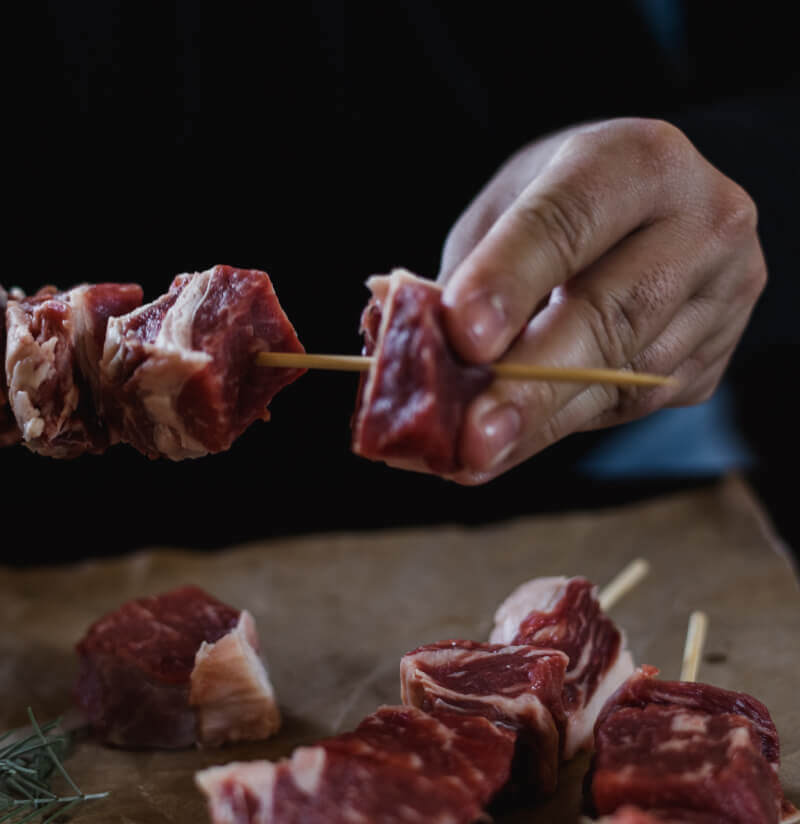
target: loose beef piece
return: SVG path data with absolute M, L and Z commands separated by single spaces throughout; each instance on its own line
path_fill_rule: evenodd
M 555 791 L 565 722 L 563 703 L 564 676 L 569 658 L 562 652 L 525 646 L 491 645 L 468 641 L 444 641 L 422 647 L 407 654 L 401 660 L 401 692 L 403 703 L 431 712 L 455 711 L 482 717 L 516 731 L 518 735 L 514 772 L 515 789 L 529 795 L 546 796 Z
M 228 741 L 264 739 L 275 732 L 281 723 L 274 692 L 259 654 L 256 629 L 251 614 L 226 605 L 196 587 L 184 587 L 164 594 L 133 600 L 94 623 L 77 646 L 80 664 L 75 698 L 86 713 L 94 733 L 106 743 L 125 748 L 179 748 L 195 744 L 214 746 Z
M 629 804 L 654 813 L 658 820 L 723 821 L 732 824 L 777 824 L 794 816 L 797 811 L 784 799 L 778 779 L 779 747 L 777 732 L 765 706 L 750 696 L 699 683 L 657 681 L 655 668 L 645 667 L 635 673 L 606 704 L 594 728 L 596 749 L 588 784 L 592 808 L 599 814 L 609 814 Z
M 21 434 L 8 402 L 7 383 L 5 369 L 6 335 L 6 311 L 9 295 L 4 288 L 0 285 L 0 447 L 12 445 L 20 440 Z M 12 290 L 12 299 L 20 299 L 25 296 L 17 290 Z
M 99 384 L 98 364 L 109 317 L 130 311 L 141 303 L 142 293 L 139 286 L 132 284 L 97 284 L 78 286 L 63 292 L 47 286 L 31 297 L 9 301 L 6 310 L 6 339 L 5 368 L 10 405 L 26 446 L 37 453 L 59 458 L 72 458 L 86 452 L 97 453 L 104 451 L 115 439 L 114 433 L 107 427 L 96 390 Z
M 547 650 L 560 650 L 568 656 L 569 661 L 564 682 L 564 707 L 568 718 L 563 750 L 564 758 L 569 759 L 580 749 L 591 749 L 593 726 L 605 701 L 633 671 L 633 661 L 622 633 L 600 608 L 596 587 L 585 578 L 552 577 L 534 579 L 522 585 L 509 596 L 496 611 L 494 628 L 490 636 L 490 643 L 528 645 Z
M 386 824 L 470 824 L 481 816 L 483 807 L 508 779 L 514 744 L 514 734 L 481 718 L 446 712 L 431 715 L 411 707 L 384 707 L 365 719 L 356 730 L 295 751 L 291 759 L 275 763 L 264 761 L 230 764 L 205 770 L 196 775 L 196 782 L 207 797 L 211 821 L 215 824 Z
M 117 412 L 112 422 L 122 440 L 152 458 L 165 457 L 176 460 L 223 451 L 255 420 L 269 420 L 268 404 L 279 390 L 299 377 L 305 370 L 258 367 L 255 356 L 262 351 L 303 352 L 303 347 L 279 303 L 267 273 L 217 265 L 204 272 L 176 276 L 167 295 L 109 322 L 101 364 L 104 397 Z
M 375 361 L 360 387 L 353 425 L 353 450 L 364 457 L 419 469 L 420 462 L 435 473 L 450 474 L 460 470 L 459 441 L 465 412 L 470 402 L 492 382 L 492 373 L 488 367 L 468 365 L 460 360 L 449 345 L 444 330 L 440 287 L 403 270 L 395 270 L 391 275 L 372 278 L 368 283 L 373 295 L 362 316 L 362 332 L 364 336 L 364 354 L 373 356 Z

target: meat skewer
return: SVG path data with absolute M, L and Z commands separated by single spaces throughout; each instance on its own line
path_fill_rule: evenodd
M 67 459 L 86 453 L 100 453 L 115 443 L 126 442 L 150 458 L 164 457 L 175 460 L 224 451 L 254 420 L 270 418 L 267 406 L 277 392 L 304 373 L 302 368 L 261 368 L 254 362 L 259 352 L 280 350 L 299 353 L 304 350 L 280 304 L 267 273 L 217 265 L 207 271 L 177 276 L 166 294 L 143 306 L 141 288 L 134 284 L 85 284 L 62 292 L 47 286 L 32 296 L 0 290 L 0 331 L 3 353 L 0 394 L 0 446 L 21 440 L 32 452 Z
M 366 821 L 409 824 L 442 820 L 458 824 L 473 824 L 493 797 L 513 791 L 532 799 L 553 791 L 561 758 L 565 715 L 562 707 L 564 676 L 569 660 L 564 651 L 520 645 L 496 645 L 467 641 L 451 641 L 427 646 L 404 657 L 401 667 L 404 707 L 384 707 L 366 718 L 355 730 L 296 750 L 289 760 L 234 763 L 197 773 L 196 782 L 207 797 L 211 819 L 216 824 L 285 824 L 303 821 L 347 822 Z M 628 581 L 643 573 L 642 563 L 624 573 Z M 416 676 L 422 671 L 431 676 L 428 680 Z
M 586 784 L 591 806 L 605 824 L 786 824 L 800 820 L 800 813 L 784 798 L 778 778 L 779 744 L 777 732 L 766 707 L 750 696 L 694 682 L 708 624 L 704 613 L 694 613 L 690 620 L 682 670 L 687 679 L 676 682 L 658 681 L 656 668 L 643 666 L 626 681 L 604 707 L 595 726 L 596 751 Z
M 361 315 L 362 354 L 372 360 L 360 363 L 358 368 L 369 367 L 361 379 L 353 421 L 352 449 L 357 455 L 411 469 L 451 476 L 463 468 L 460 452 L 461 433 L 469 404 L 493 382 L 496 368 L 516 378 L 531 378 L 536 374 L 523 365 L 477 365 L 464 363 L 450 345 L 447 334 L 441 287 L 434 282 L 420 278 L 405 270 L 396 270 L 387 276 L 374 276 L 366 282 L 373 295 Z M 549 369 L 537 375 L 564 378 L 565 373 Z M 583 373 L 583 377 L 616 379 L 616 375 Z M 331 361 L 323 359 L 316 365 L 331 365 Z M 281 362 L 262 356 L 261 362 Z M 573 381 L 577 378 L 573 372 L 568 379 Z
M 128 443 L 149 457 L 177 460 L 223 451 L 256 419 L 268 419 L 267 405 L 277 392 L 312 367 L 365 371 L 354 421 L 353 451 L 370 458 L 425 463 L 432 470 L 446 475 L 459 469 L 458 438 L 467 404 L 495 378 L 610 383 L 651 386 L 669 383 L 672 379 L 620 370 L 535 367 L 523 364 L 464 365 L 450 348 L 444 329 L 441 288 L 402 269 L 368 281 L 374 295 L 361 317 L 366 346 L 364 357 L 307 355 L 279 303 L 266 273 L 217 265 L 204 272 L 177 276 L 166 294 L 142 306 L 142 290 L 135 284 L 86 284 L 64 291 L 47 286 L 32 296 L 0 290 L 0 445 L 9 445 L 20 439 L 33 451 L 61 459 L 100 453 L 117 442 Z

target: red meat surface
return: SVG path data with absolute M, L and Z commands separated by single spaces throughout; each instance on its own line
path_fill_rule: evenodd
M 436 824 L 471 824 L 480 817 L 483 806 L 507 780 L 514 746 L 514 734 L 481 719 L 450 713 L 433 716 L 410 707 L 384 707 L 363 721 L 354 732 L 321 741 L 316 746 L 297 749 L 291 759 L 277 763 L 265 762 L 236 763 L 203 771 L 197 775 L 197 783 L 207 796 L 213 824 L 341 824 L 359 821 L 387 824 Z
M 405 655 L 401 661 L 401 690 L 403 702 L 430 712 L 455 711 L 481 717 L 518 731 L 517 755 L 514 772 L 516 789 L 527 794 L 546 796 L 555 791 L 561 757 L 565 718 L 562 695 L 567 658 L 562 652 L 523 646 L 491 645 L 468 641 L 444 641 L 422 647 Z
M 559 650 L 567 655 L 569 662 L 565 676 L 563 700 L 567 723 L 564 751 L 565 758 L 570 758 L 580 749 L 592 749 L 592 728 L 606 700 L 634 670 L 632 657 L 625 647 L 622 633 L 600 607 L 595 586 L 585 578 L 554 577 L 533 579 L 517 588 L 498 609 L 490 641 L 527 645 L 546 650 Z
M 177 276 L 165 296 L 109 323 L 101 367 L 104 395 L 111 398 L 118 413 L 114 421 L 122 439 L 151 458 L 166 457 L 175 460 L 223 451 L 255 420 L 269 420 L 268 404 L 279 390 L 299 377 L 305 370 L 261 367 L 256 364 L 256 355 L 263 351 L 303 352 L 303 347 L 279 303 L 267 273 L 217 265 L 204 272 Z
M 132 600 L 95 622 L 76 647 L 81 663 L 76 689 L 76 699 L 86 713 L 94 733 L 109 744 L 134 748 L 187 746 L 195 742 L 195 715 L 189 704 L 190 681 L 197 651 L 203 642 L 213 643 L 234 629 L 239 622 L 240 612 L 195 587 L 184 587 L 162 595 Z
M 456 355 L 445 337 L 440 286 L 397 269 L 387 278 L 374 278 L 370 281 L 373 297 L 362 315 L 365 354 L 374 356 L 375 362 L 360 386 L 354 418 L 353 451 L 364 457 L 419 469 L 420 463 L 436 473 L 449 474 L 460 470 L 459 443 L 464 416 L 469 403 L 492 382 L 492 373 L 488 367 L 464 364 Z
M 657 681 L 655 668 L 644 667 L 631 677 L 608 702 L 598 719 L 595 731 L 596 748 L 589 784 L 593 808 L 600 814 L 609 814 L 628 803 L 652 811 L 663 820 L 722 821 L 732 824 L 775 824 L 794 810 L 784 799 L 777 776 L 779 749 L 777 734 L 765 706 L 749 696 L 700 683 Z

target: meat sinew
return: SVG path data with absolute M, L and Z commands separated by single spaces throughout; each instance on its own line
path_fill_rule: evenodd
M 276 732 L 281 721 L 272 685 L 258 653 L 258 639 L 252 615 L 226 605 L 196 587 L 183 587 L 161 595 L 133 600 L 95 622 L 77 646 L 80 664 L 75 698 L 86 713 L 94 733 L 106 743 L 125 748 L 180 748 L 194 744 L 214 746 L 230 741 L 263 739 Z
M 482 644 L 469 641 L 444 641 L 422 647 L 407 654 L 401 660 L 401 693 L 403 702 L 430 712 L 455 711 L 482 717 L 517 731 L 518 737 L 514 773 L 515 790 L 530 795 L 547 796 L 556 790 L 565 720 L 563 704 L 563 686 L 568 657 L 562 652 L 531 647 Z
M 276 763 L 264 761 L 231 764 L 202 771 L 196 775 L 197 784 L 207 796 L 211 820 L 216 824 L 349 824 L 356 821 L 389 824 L 471 824 L 480 817 L 483 807 L 507 780 L 513 752 L 514 733 L 495 726 L 483 718 L 454 713 L 428 714 L 412 707 L 384 707 L 365 719 L 354 732 L 321 741 L 314 746 L 296 749 L 291 759 Z
M 622 633 L 601 610 L 597 596 L 597 588 L 585 578 L 536 578 L 518 587 L 497 609 L 490 643 L 529 645 L 542 649 L 563 651 L 570 660 L 564 680 L 564 705 L 567 721 L 563 753 L 565 759 L 572 758 L 580 749 L 591 749 L 593 726 L 605 701 L 634 670 L 633 661 Z
M 142 291 L 136 284 L 107 284 L 79 285 L 63 293 L 54 287 L 45 287 L 30 297 L 9 301 L 6 310 L 7 325 L 5 363 L 9 402 L 26 446 L 37 453 L 59 458 L 72 458 L 86 452 L 102 453 L 115 439 L 104 420 L 95 388 L 99 385 L 98 363 L 109 318 L 129 311 L 141 303 Z
M 488 367 L 462 363 L 448 344 L 444 331 L 440 286 L 403 270 L 395 270 L 391 275 L 371 278 L 367 283 L 373 295 L 362 315 L 361 327 L 364 338 L 364 354 L 373 356 L 375 361 L 359 389 L 353 429 L 353 451 L 364 457 L 414 469 L 423 464 L 436 473 L 449 474 L 460 470 L 459 442 L 464 416 L 469 402 L 492 382 L 492 373 Z
M 765 706 L 750 696 L 699 683 L 657 681 L 655 668 L 645 666 L 628 679 L 604 707 L 595 727 L 596 750 L 589 781 L 592 807 L 600 814 L 609 814 L 626 805 L 636 805 L 663 820 L 691 821 L 716 820 L 737 824 L 773 824 L 793 818 L 797 812 L 784 798 L 778 781 L 779 747 L 777 732 Z
M 104 397 L 110 397 L 117 412 L 114 422 L 122 440 L 152 458 L 163 457 L 178 460 L 223 451 L 255 420 L 269 420 L 268 404 L 279 390 L 299 377 L 305 370 L 261 367 L 256 364 L 256 353 L 270 351 L 299 352 L 305 351 L 279 303 L 267 273 L 217 265 L 204 272 L 176 276 L 167 295 L 109 322 L 101 366 Z

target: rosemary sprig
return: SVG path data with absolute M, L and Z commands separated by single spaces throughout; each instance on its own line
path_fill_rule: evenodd
M 0 736 L 0 824 L 27 824 L 36 820 L 43 824 L 50 824 L 83 803 L 107 797 L 108 793 L 84 794 L 76 784 L 62 764 L 69 746 L 69 737 L 59 729 L 60 719 L 40 725 L 31 708 L 27 708 L 33 732 L 26 736 L 14 737 L 11 731 Z M 50 779 L 54 772 L 58 772 L 68 784 L 72 792 L 68 795 L 57 795 L 51 788 Z M 10 738 L 12 743 L 4 744 Z

